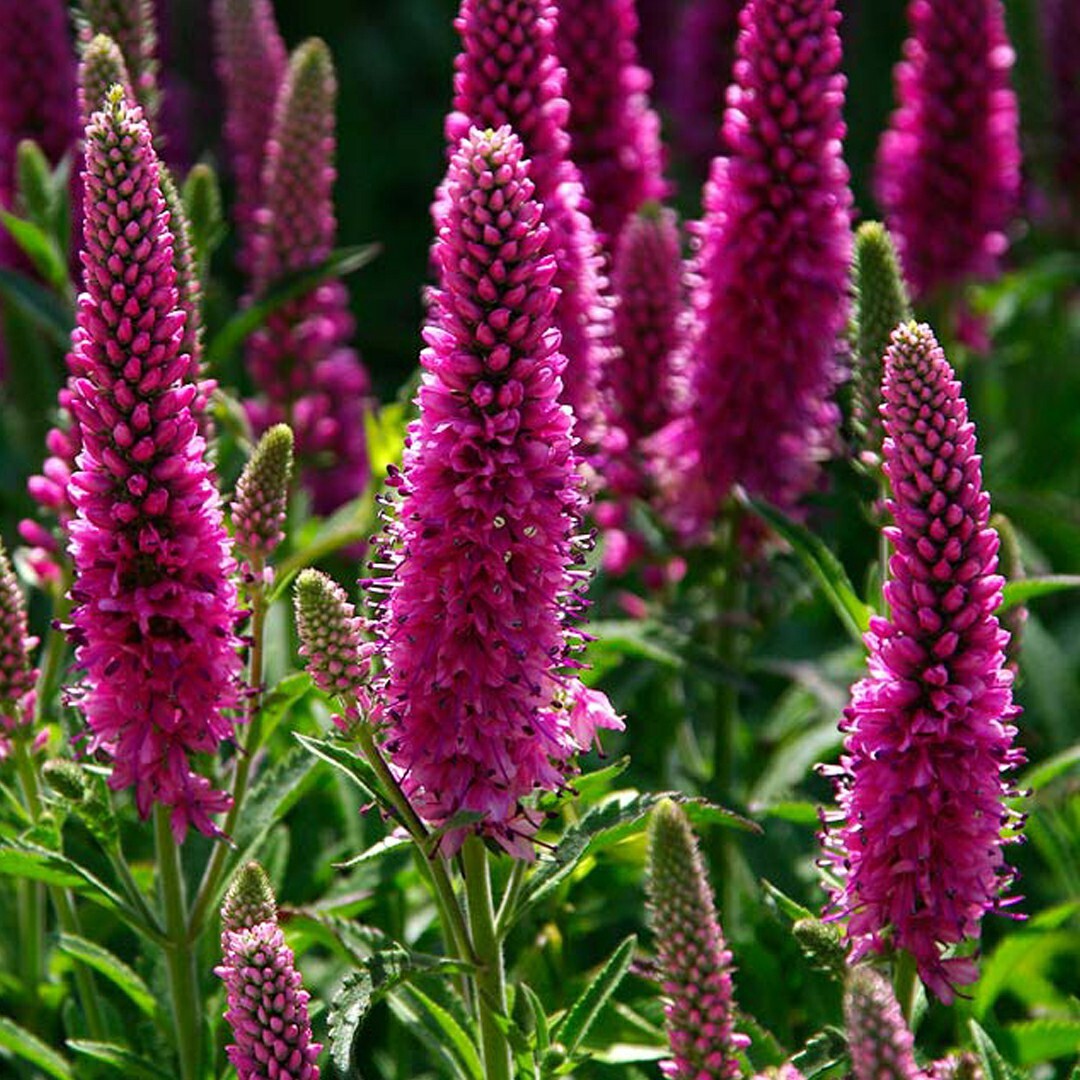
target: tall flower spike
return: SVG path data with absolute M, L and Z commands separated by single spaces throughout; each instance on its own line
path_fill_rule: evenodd
M 853 689 L 842 727 L 847 732 L 837 780 L 841 813 L 826 834 L 827 849 L 843 882 L 831 899 L 835 912 L 848 915 L 847 935 L 853 942 L 852 963 L 888 944 L 913 955 L 922 981 L 944 1002 L 952 1001 L 955 985 L 973 982 L 978 972 L 972 957 L 941 958 L 942 949 L 979 937 L 982 915 L 1007 903 L 999 898 L 1013 876 L 1004 869 L 1003 830 L 1018 827 L 1017 816 L 1006 806 L 1006 774 L 1024 759 L 1014 741 L 1012 676 L 1003 663 L 1007 636 L 995 616 L 1004 580 L 996 574 L 998 537 L 989 524 L 990 499 L 983 487 L 974 434 L 960 386 L 928 326 L 909 323 L 896 329 L 885 357 L 883 399 L 885 472 L 893 494 L 887 506 L 896 524 L 885 532 L 894 549 L 884 592 L 891 616 L 872 619 L 867 637 L 869 672 Z
M 284 1080 L 318 1080 L 320 1073 L 316 1060 L 323 1046 L 313 1041 L 307 1005 L 310 997 L 304 986 L 293 955 L 277 922 L 275 900 L 266 874 L 257 863 L 250 863 L 241 870 L 228 891 L 222 910 L 222 963 L 213 970 L 225 983 L 228 1007 L 225 1015 L 236 1041 L 225 1050 L 239 1080 L 262 1080 L 269 1077 Z
M 880 416 L 881 385 L 883 357 L 893 330 L 911 317 L 910 303 L 894 246 L 886 228 L 879 222 L 864 222 L 857 230 L 854 243 L 853 276 L 855 300 L 855 355 L 852 373 L 852 426 L 857 442 L 860 459 L 868 465 L 880 462 L 883 431 Z
M 717 916 L 707 871 L 686 814 L 669 799 L 655 809 L 650 827 L 648 892 L 650 921 L 656 945 L 656 961 L 664 992 L 666 1027 L 674 1059 L 660 1063 L 663 1074 L 671 1080 L 734 1080 L 741 1075 L 739 1053 L 749 1046 L 749 1038 L 733 1030 L 732 956 L 726 945 Z
M 1006 34 L 1001 0 L 957 0 L 946 4 L 923 0 L 910 0 L 908 11 L 910 35 L 904 46 L 904 57 L 895 70 L 897 108 L 880 143 L 876 175 L 876 195 L 898 247 L 906 277 L 917 302 L 945 286 L 958 284 L 970 277 L 993 277 L 1007 245 L 1006 229 L 1017 210 L 1020 181 L 1017 102 L 1008 80 L 1014 56 Z
M 648 103 L 652 76 L 638 63 L 635 39 L 638 22 L 633 0 L 560 0 L 557 23 L 557 54 L 567 73 L 566 94 L 570 104 L 568 129 L 571 140 L 571 157 L 580 170 L 592 220 L 604 241 L 613 249 L 626 219 L 646 201 L 664 199 L 671 187 L 663 178 L 664 156 L 660 138 L 660 119 Z
M 29 635 L 25 600 L 2 543 L 0 543 L 0 760 L 10 752 L 10 743 L 6 735 L 30 722 L 37 671 L 33 668 L 30 655 L 38 640 Z
M 269 429 L 258 442 L 237 483 L 231 514 L 237 545 L 248 558 L 258 557 L 266 559 L 283 539 L 290 484 L 293 472 L 293 433 L 287 425 L 279 424 Z
M 256 212 L 263 204 L 262 172 L 277 96 L 285 75 L 288 60 L 285 45 L 277 28 L 270 0 L 213 0 L 216 54 L 216 70 L 225 92 L 225 135 L 229 148 L 236 185 L 234 212 L 239 239 L 238 264 L 249 273 L 252 268 L 251 248 Z
M 1066 204 L 1072 215 L 1072 227 L 1080 225 L 1080 113 L 1080 71 L 1075 61 L 1075 43 L 1080 37 L 1080 8 L 1071 0 L 1045 0 L 1038 7 L 1043 33 L 1043 39 L 1053 97 L 1056 166 Z
M 182 840 L 190 823 L 211 836 L 219 832 L 209 816 L 229 808 L 229 797 L 192 769 L 190 753 L 213 753 L 234 731 L 226 711 L 236 703 L 239 666 L 234 628 L 238 614 L 232 562 L 214 481 L 190 408 L 198 390 L 188 379 L 190 360 L 180 349 L 184 327 L 173 265 L 173 242 L 159 180 L 159 166 L 142 112 L 115 87 L 87 130 L 83 261 L 87 291 L 80 296 L 71 354 L 71 404 L 83 445 L 68 489 L 77 514 L 70 526 L 70 549 L 75 568 L 73 631 L 77 663 L 87 674 L 78 702 L 91 728 L 90 749 L 106 751 L 113 759 L 112 788 L 134 787 L 137 809 L 146 818 L 155 803 L 170 807 L 173 833 Z
M 924 1075 L 915 1062 L 913 1036 L 904 1019 L 892 988 L 880 974 L 865 965 L 859 965 L 850 971 L 844 995 L 844 1010 L 849 1048 L 855 1080 L 924 1080 Z
M 120 85 L 129 101 L 134 97 L 129 75 L 121 50 L 115 41 L 106 34 L 98 33 L 83 47 L 79 70 L 78 98 L 83 129 L 88 125 L 93 115 L 105 106 L 108 92 L 113 85 Z
M 386 669 L 380 689 L 389 720 L 386 744 L 409 798 L 425 820 L 440 825 L 464 809 L 486 815 L 475 827 L 521 858 L 533 857 L 529 837 L 537 825 L 520 801 L 536 789 L 559 790 L 577 752 L 588 747 L 597 726 L 622 726 L 607 706 L 578 692 L 579 682 L 565 674 L 584 575 L 577 539 L 584 502 L 573 449 L 572 416 L 558 403 L 564 359 L 553 323 L 556 268 L 520 140 L 507 128 L 470 132 L 453 155 L 443 190 L 443 218 L 434 251 L 443 287 L 432 296 L 432 324 L 426 329 L 419 417 L 409 426 L 402 472 L 391 477 L 401 502 L 382 545 L 391 574 L 378 626 Z M 448 851 L 460 844 L 464 830 L 456 829 L 443 841 Z
M 355 351 L 346 344 L 354 328 L 344 284 L 333 279 L 275 310 L 250 339 L 247 360 L 259 397 L 247 405 L 256 432 L 285 421 L 293 428 L 303 483 L 310 492 L 315 513 L 327 515 L 363 492 L 369 478 L 364 415 L 370 388 L 368 375 Z M 330 256 L 336 230 L 332 193 L 335 176 L 334 112 L 337 87 L 330 52 L 321 40 L 311 38 L 295 51 L 277 99 L 263 175 L 264 206 L 257 213 L 253 250 L 253 295 L 258 300 L 284 275 L 318 265 Z
M 569 107 L 563 95 L 565 73 L 557 61 L 555 40 L 557 9 L 549 0 L 463 0 L 456 25 L 462 40 L 462 51 L 455 61 L 454 110 L 446 119 L 446 136 L 453 151 L 474 125 L 479 128 L 509 125 L 522 141 L 526 158 L 532 163 L 530 174 L 549 234 L 548 249 L 555 257 L 557 298 L 554 321 L 562 336 L 561 350 L 567 361 L 563 377 L 562 401 L 572 406 L 577 422 L 576 434 L 591 447 L 599 442 L 600 404 L 599 389 L 605 366 L 611 314 L 600 269 L 601 259 L 595 230 L 584 210 L 584 194 L 578 169 L 570 159 L 570 141 L 566 129 Z M 438 227 L 445 210 L 438 197 L 434 209 Z
M 80 0 L 80 5 L 89 24 L 90 36 L 101 32 L 113 39 L 119 47 L 131 79 L 131 84 L 139 104 L 143 107 L 148 118 L 152 120 L 156 117 L 160 102 L 158 82 L 157 29 L 153 0 Z
M 715 158 L 704 195 L 705 219 L 699 226 L 698 281 L 692 296 L 695 324 L 688 360 L 689 412 L 659 443 L 660 466 L 674 475 L 661 486 L 670 491 L 669 521 L 687 542 L 704 539 L 735 483 L 791 512 L 818 481 L 820 458 L 831 449 L 839 416 L 830 399 L 837 379 L 835 353 L 847 316 L 851 194 L 842 154 L 844 80 L 835 0 L 750 0 L 741 13 L 735 76 L 722 129 L 729 156 Z

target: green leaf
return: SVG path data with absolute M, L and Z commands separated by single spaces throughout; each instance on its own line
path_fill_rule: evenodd
M 787 800 L 755 807 L 756 811 L 765 816 L 807 827 L 817 827 L 820 823 L 818 805 L 810 802 L 795 800 Z
M 57 1080 L 74 1080 L 75 1075 L 69 1063 L 55 1051 L 30 1033 L 6 1017 L 0 1016 L 0 1047 L 4 1047 L 17 1056 L 30 1063 Z
M 817 917 L 815 913 L 793 900 L 766 879 L 761 879 L 761 883 L 768 897 L 774 902 L 781 913 L 793 923 L 801 919 L 813 919 Z
M 527 1006 L 531 1017 L 536 1049 L 540 1055 L 551 1045 L 551 1037 L 545 1009 L 537 994 L 527 983 L 522 982 L 518 986 L 519 993 L 523 1001 Z
M 216 369 L 243 345 L 245 340 L 263 325 L 272 314 L 291 301 L 305 295 L 325 280 L 343 277 L 370 263 L 380 253 L 381 247 L 378 243 L 338 249 L 324 262 L 313 268 L 291 274 L 273 286 L 264 298 L 244 309 L 228 321 L 208 344 L 205 353 L 207 365 Z
M 846 1058 L 847 1044 L 844 1033 L 832 1027 L 827 1027 L 809 1040 L 804 1050 L 794 1056 L 791 1062 L 802 1074 L 805 1080 L 812 1080 L 816 1077 L 831 1070 Z
M 37 881 L 66 888 L 78 887 L 82 883 L 81 876 L 54 859 L 51 853 L 37 853 L 4 847 L 0 851 L 0 875 Z
M 360 1073 L 353 1063 L 355 1042 L 364 1018 L 370 1008 L 372 988 L 370 975 L 365 971 L 349 973 L 331 1003 L 328 1021 L 328 1047 L 330 1059 L 341 1077 L 359 1077 Z
M 862 636 L 868 629 L 873 610 L 859 598 L 842 564 L 822 540 L 804 526 L 788 517 L 775 507 L 759 500 L 742 497 L 742 504 L 764 520 L 786 541 L 816 580 L 845 628 L 855 641 L 862 644 Z
M 115 985 L 148 1017 L 153 1018 L 157 1010 L 157 1001 L 150 989 L 138 974 L 109 951 L 94 943 L 76 935 L 61 932 L 58 945 L 61 951 L 92 968 Z
M 1023 1021 L 1008 1025 L 1005 1037 L 1013 1050 L 1012 1056 L 1023 1066 L 1043 1064 L 1055 1058 L 1080 1054 L 1080 1018 L 1063 1019 L 1042 1019 Z
M 65 1044 L 75 1052 L 95 1060 L 115 1067 L 119 1075 L 147 1080 L 171 1080 L 174 1076 L 173 1072 L 165 1070 L 155 1063 L 138 1055 L 127 1047 L 117 1044 L 78 1039 L 68 1039 Z
M 23 313 L 48 335 L 55 345 L 62 349 L 68 348 L 74 323 L 74 315 L 70 308 L 50 290 L 20 273 L 0 267 L 0 296 L 10 302 L 13 307 Z
M 391 835 L 384 838 L 364 851 L 342 862 L 332 864 L 338 869 L 350 869 L 367 862 L 375 861 L 393 852 L 410 848 L 412 842 L 411 838 Z
M 448 1041 L 457 1062 L 471 1080 L 484 1080 L 484 1072 L 479 1054 L 474 1040 L 453 1015 L 453 1014 L 414 986 L 410 986 L 402 994 L 418 1004 Z
M 686 666 L 685 656 L 658 639 L 656 624 L 643 620 L 612 620 L 593 620 L 589 625 L 589 634 L 596 639 L 589 645 L 589 651 L 614 652 L 624 656 L 650 660 L 661 666 L 679 670 Z
M 969 1024 L 972 1039 L 981 1062 L 985 1080 L 1022 1080 L 1021 1075 L 1007 1063 L 988 1034 L 975 1019 L 970 1019 Z
M 263 698 L 260 714 L 261 720 L 261 743 L 265 743 L 279 724 L 296 704 L 312 691 L 314 686 L 310 676 L 305 672 L 295 672 L 281 679 Z
M 1018 789 L 1023 790 L 1039 791 L 1055 780 L 1071 771 L 1080 761 L 1080 744 L 1077 744 L 1037 764 L 1027 771 L 1018 783 Z
M 1018 606 L 1023 605 L 1033 599 L 1071 589 L 1080 588 L 1080 575 L 1070 574 L 1051 575 L 1027 577 L 1009 582 L 1004 586 L 1003 599 L 997 611 L 998 615 Z
M 629 969 L 637 942 L 636 935 L 631 935 L 624 939 L 584 991 L 555 1028 L 553 1034 L 554 1039 L 564 1044 L 569 1054 L 574 1054 L 605 1005 Z
M 0 210 L 0 221 L 20 249 L 30 260 L 41 277 L 56 290 L 61 291 L 67 287 L 68 273 L 66 260 L 59 250 L 53 238 L 41 227 L 4 210 Z
M 371 475 L 377 478 L 385 477 L 388 466 L 401 464 L 407 420 L 405 402 L 395 401 L 376 409 L 365 410 L 364 418 Z
M 294 732 L 294 736 L 305 750 L 335 767 L 350 779 L 370 798 L 378 803 L 382 808 L 396 817 L 396 813 L 383 794 L 378 779 L 370 765 L 360 756 L 343 744 L 326 739 L 313 737 Z
M 614 1043 L 608 1047 L 592 1052 L 591 1056 L 594 1060 L 609 1065 L 623 1065 L 642 1062 L 652 1062 L 671 1057 L 670 1047 L 662 1046 L 621 1043 Z
M 574 797 L 586 804 L 590 803 L 609 792 L 611 783 L 629 767 L 630 757 L 626 755 L 609 765 L 574 778 L 572 785 Z

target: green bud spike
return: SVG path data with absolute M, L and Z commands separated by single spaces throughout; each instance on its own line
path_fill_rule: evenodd
M 200 278 L 204 280 L 208 270 L 210 257 L 223 238 L 225 229 L 221 195 L 217 176 L 213 168 L 205 163 L 198 163 L 191 168 L 184 182 L 182 194 L 185 211 L 200 271 Z
M 291 430 L 286 424 L 278 424 L 266 431 L 255 448 L 238 482 L 232 508 L 232 518 L 237 546 L 250 558 L 268 556 L 280 542 L 284 535 L 283 528 L 286 516 L 289 490 L 294 468 L 294 438 Z
M 237 931 L 266 922 L 277 922 L 277 906 L 272 886 L 264 869 L 257 862 L 251 861 L 241 868 L 235 876 L 225 895 L 221 910 L 223 930 Z
M 847 967 L 846 948 L 840 931 L 835 925 L 811 918 L 796 920 L 792 928 L 793 934 L 805 955 L 820 970 L 843 977 Z
M 51 759 L 42 766 L 42 774 L 47 784 L 62 798 L 73 804 L 79 804 L 86 798 L 88 791 L 88 782 L 83 768 L 73 761 L 66 759 Z
M 83 50 L 79 73 L 80 109 L 84 128 L 92 115 L 103 107 L 111 87 L 118 85 L 122 87 L 128 100 L 134 102 L 135 96 L 128 71 L 120 48 L 114 40 L 106 34 L 99 33 L 92 38 Z
M 52 170 L 44 153 L 33 139 L 24 139 L 19 142 L 16 152 L 16 172 L 18 196 L 17 206 L 24 216 L 39 226 L 47 229 L 52 217 L 56 196 Z
M 119 48 L 130 77 L 130 86 L 151 123 L 155 120 L 160 102 L 160 94 L 158 86 L 157 32 L 153 0 L 81 0 L 81 6 L 90 35 L 105 34 L 113 39 Z
M 369 664 L 363 645 L 360 621 L 344 590 L 326 575 L 309 568 L 299 575 L 295 590 L 296 621 L 301 644 L 300 653 L 305 659 L 307 668 L 316 684 L 326 693 L 338 696 L 348 703 L 364 686 Z

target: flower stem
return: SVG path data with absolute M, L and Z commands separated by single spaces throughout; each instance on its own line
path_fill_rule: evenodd
M 510 1047 L 495 1017 L 507 1011 L 505 978 L 501 945 L 496 931 L 487 852 L 482 840 L 476 836 L 469 836 L 462 849 L 469 918 L 478 964 L 475 979 L 478 993 L 476 997 L 486 1078 L 490 1080 L 511 1080 L 513 1074 Z
M 894 991 L 905 1021 L 910 1024 L 914 1007 L 917 985 L 917 972 L 915 960 L 912 954 L 906 949 L 898 952 L 894 965 L 893 979 Z
M 195 954 L 189 939 L 184 886 L 178 847 L 171 832 L 167 810 L 158 804 L 154 812 L 155 837 L 160 889 L 169 943 L 166 952 L 168 981 L 173 1013 L 177 1048 L 179 1055 L 181 1080 L 198 1080 L 201 1043 L 200 1019 L 201 1012 Z

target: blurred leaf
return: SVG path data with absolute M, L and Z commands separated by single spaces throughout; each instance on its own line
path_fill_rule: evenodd
M 281 680 L 264 696 L 260 710 L 261 722 L 261 737 L 263 745 L 268 740 L 271 734 L 296 704 L 314 689 L 314 683 L 306 671 L 292 673 Z
M 979 1020 L 989 1017 L 1000 996 L 1010 992 L 1026 1003 L 1047 1005 L 1061 1003 L 1062 995 L 1054 989 L 1049 968 L 1057 961 L 1073 962 L 1080 953 L 1080 934 L 1063 930 L 1046 932 L 1021 932 L 1012 934 L 1002 940 L 984 963 L 972 1004 L 973 1016 Z
M 105 1064 L 115 1066 L 119 1075 L 147 1080 L 169 1080 L 175 1075 L 170 1071 L 166 1071 L 153 1062 L 141 1057 L 125 1046 L 109 1043 L 78 1039 L 68 1039 L 65 1044 L 75 1052 Z
M 61 951 L 92 968 L 115 985 L 148 1017 L 155 1017 L 158 1002 L 151 990 L 137 973 L 109 951 L 94 943 L 76 935 L 61 932 L 57 946 Z
M 57 292 L 63 292 L 68 286 L 68 272 L 66 260 L 58 248 L 54 239 L 41 227 L 4 210 L 0 210 L 0 222 L 21 250 L 30 260 L 41 277 Z
M 623 1065 L 640 1062 L 652 1062 L 671 1057 L 671 1049 L 667 1046 L 632 1044 L 617 1042 L 606 1048 L 592 1051 L 590 1056 L 594 1060 L 609 1065 Z
M 569 1056 L 575 1053 L 605 1005 L 629 970 L 637 940 L 636 935 L 630 935 L 622 941 L 590 983 L 562 1019 L 555 1027 L 552 1034 L 555 1040 L 563 1043 Z
M 401 466 L 407 420 L 404 402 L 395 401 L 365 412 L 364 419 L 371 475 L 381 485 L 389 465 Z
M 413 985 L 391 996 L 394 1010 L 406 1023 L 414 1034 L 422 1038 L 429 1047 L 434 1043 L 441 1043 L 453 1063 L 456 1074 L 470 1080 L 484 1080 L 484 1072 L 474 1039 L 451 1013 Z
M 75 1075 L 69 1063 L 55 1051 L 33 1035 L 6 1017 L 0 1016 L 0 1046 L 5 1047 L 17 1056 L 30 1063 L 57 1080 L 74 1080 Z
M 206 363 L 215 370 L 238 350 L 249 336 L 263 325 L 272 314 L 291 301 L 303 296 L 328 279 L 344 277 L 370 263 L 381 251 L 379 243 L 337 249 L 324 263 L 310 269 L 294 273 L 274 285 L 265 297 L 239 312 L 226 323 L 209 342 L 205 351 Z
M 64 350 L 68 348 L 74 323 L 73 313 L 53 292 L 22 274 L 5 268 L 0 268 L 0 295 L 31 320 L 48 335 L 55 345 Z
M 787 800 L 753 807 L 756 813 L 806 827 L 818 827 L 820 823 L 819 808 L 817 804 L 805 801 Z
M 761 884 L 769 898 L 775 903 L 780 912 L 792 922 L 802 919 L 816 919 L 816 914 L 795 901 L 766 879 L 761 879 Z
M 1011 1046 L 1013 1058 L 1023 1066 L 1039 1065 L 1055 1058 L 1080 1054 L 1080 1018 L 1067 1019 L 1040 1019 L 1015 1023 L 1006 1026 L 1004 1040 Z
M 1021 1075 L 1007 1063 L 988 1034 L 975 1019 L 970 1019 L 969 1028 L 976 1051 L 980 1059 L 985 1080 L 1022 1080 Z
M 805 1049 L 792 1057 L 791 1062 L 800 1072 L 806 1080 L 810 1080 L 833 1069 L 847 1058 L 847 1043 L 844 1033 L 830 1026 L 812 1037 L 807 1043 Z
M 1080 575 L 1066 574 L 1027 577 L 1009 582 L 1004 586 L 1002 601 L 997 611 L 999 615 L 1015 607 L 1025 604 L 1033 599 L 1067 590 L 1080 588 Z
M 1055 780 L 1071 771 L 1080 761 L 1080 743 L 1041 762 L 1026 771 L 1017 786 L 1022 791 L 1026 790 L 1039 791 Z
M 839 560 L 821 539 L 804 526 L 788 517 L 776 508 L 760 500 L 742 497 L 743 505 L 765 520 L 792 548 L 795 553 L 814 577 L 850 636 L 861 644 L 863 635 L 868 629 L 873 610 L 859 598 Z

